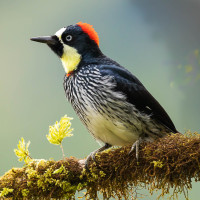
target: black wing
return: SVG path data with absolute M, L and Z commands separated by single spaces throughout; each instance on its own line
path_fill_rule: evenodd
M 139 110 L 147 114 L 151 114 L 151 117 L 158 121 L 167 127 L 173 132 L 176 133 L 177 131 L 172 121 L 169 116 L 164 109 L 158 102 L 147 90 L 140 81 L 127 70 L 124 68 L 120 66 L 114 65 L 103 65 L 99 68 L 102 75 L 108 75 L 113 76 L 117 84 L 115 90 L 125 94 L 127 97 L 127 101 L 132 104 Z

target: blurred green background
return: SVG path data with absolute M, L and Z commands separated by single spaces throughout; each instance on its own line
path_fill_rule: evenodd
M 100 49 L 107 55 L 129 69 L 132 73 L 136 75 L 152 94 L 163 106 L 169 114 L 180 132 L 187 130 L 199 131 L 200 105 L 200 58 L 199 54 L 200 42 L 200 0 L 166 0 L 162 1 L 156 0 L 129 0 L 125 1 L 119 0 L 104 0 L 98 1 L 86 0 L 82 1 L 64 0 L 55 1 L 51 0 L 36 1 L 28 1 L 24 0 L 14 1 L 0 1 L 0 125 L 1 129 L 0 136 L 0 175 L 13 167 L 19 167 L 23 165 L 18 162 L 13 150 L 17 145 L 18 141 L 22 136 L 26 141 L 30 140 L 31 144 L 29 149 L 32 157 L 48 159 L 53 158 L 57 160 L 62 158 L 61 149 L 49 143 L 46 138 L 49 126 L 66 114 L 74 118 L 72 125 L 74 129 L 74 136 L 63 141 L 64 148 L 66 156 L 84 157 L 99 147 L 76 116 L 71 106 L 66 100 L 62 84 L 64 73 L 60 60 L 53 54 L 47 46 L 29 41 L 30 37 L 53 34 L 62 27 L 82 21 L 92 24 L 100 36 Z M 194 183 L 190 195 L 191 199 L 197 199 L 199 183 Z

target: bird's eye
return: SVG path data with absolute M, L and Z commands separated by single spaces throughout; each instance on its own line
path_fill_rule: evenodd
M 72 40 L 72 35 L 67 35 L 66 37 L 66 41 L 68 41 L 68 42 Z

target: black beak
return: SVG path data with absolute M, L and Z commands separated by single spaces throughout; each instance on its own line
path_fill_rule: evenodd
M 39 37 L 34 37 L 30 39 L 30 40 L 42 43 L 45 43 L 51 45 L 55 45 L 59 42 L 55 39 L 57 39 L 56 36 L 43 36 Z

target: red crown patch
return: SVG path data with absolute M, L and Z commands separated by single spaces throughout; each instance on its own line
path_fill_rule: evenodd
M 94 29 L 92 25 L 86 23 L 80 22 L 78 22 L 77 25 L 81 27 L 84 33 L 85 32 L 89 36 L 92 41 L 93 39 L 98 46 L 99 46 L 99 38 L 97 33 Z

